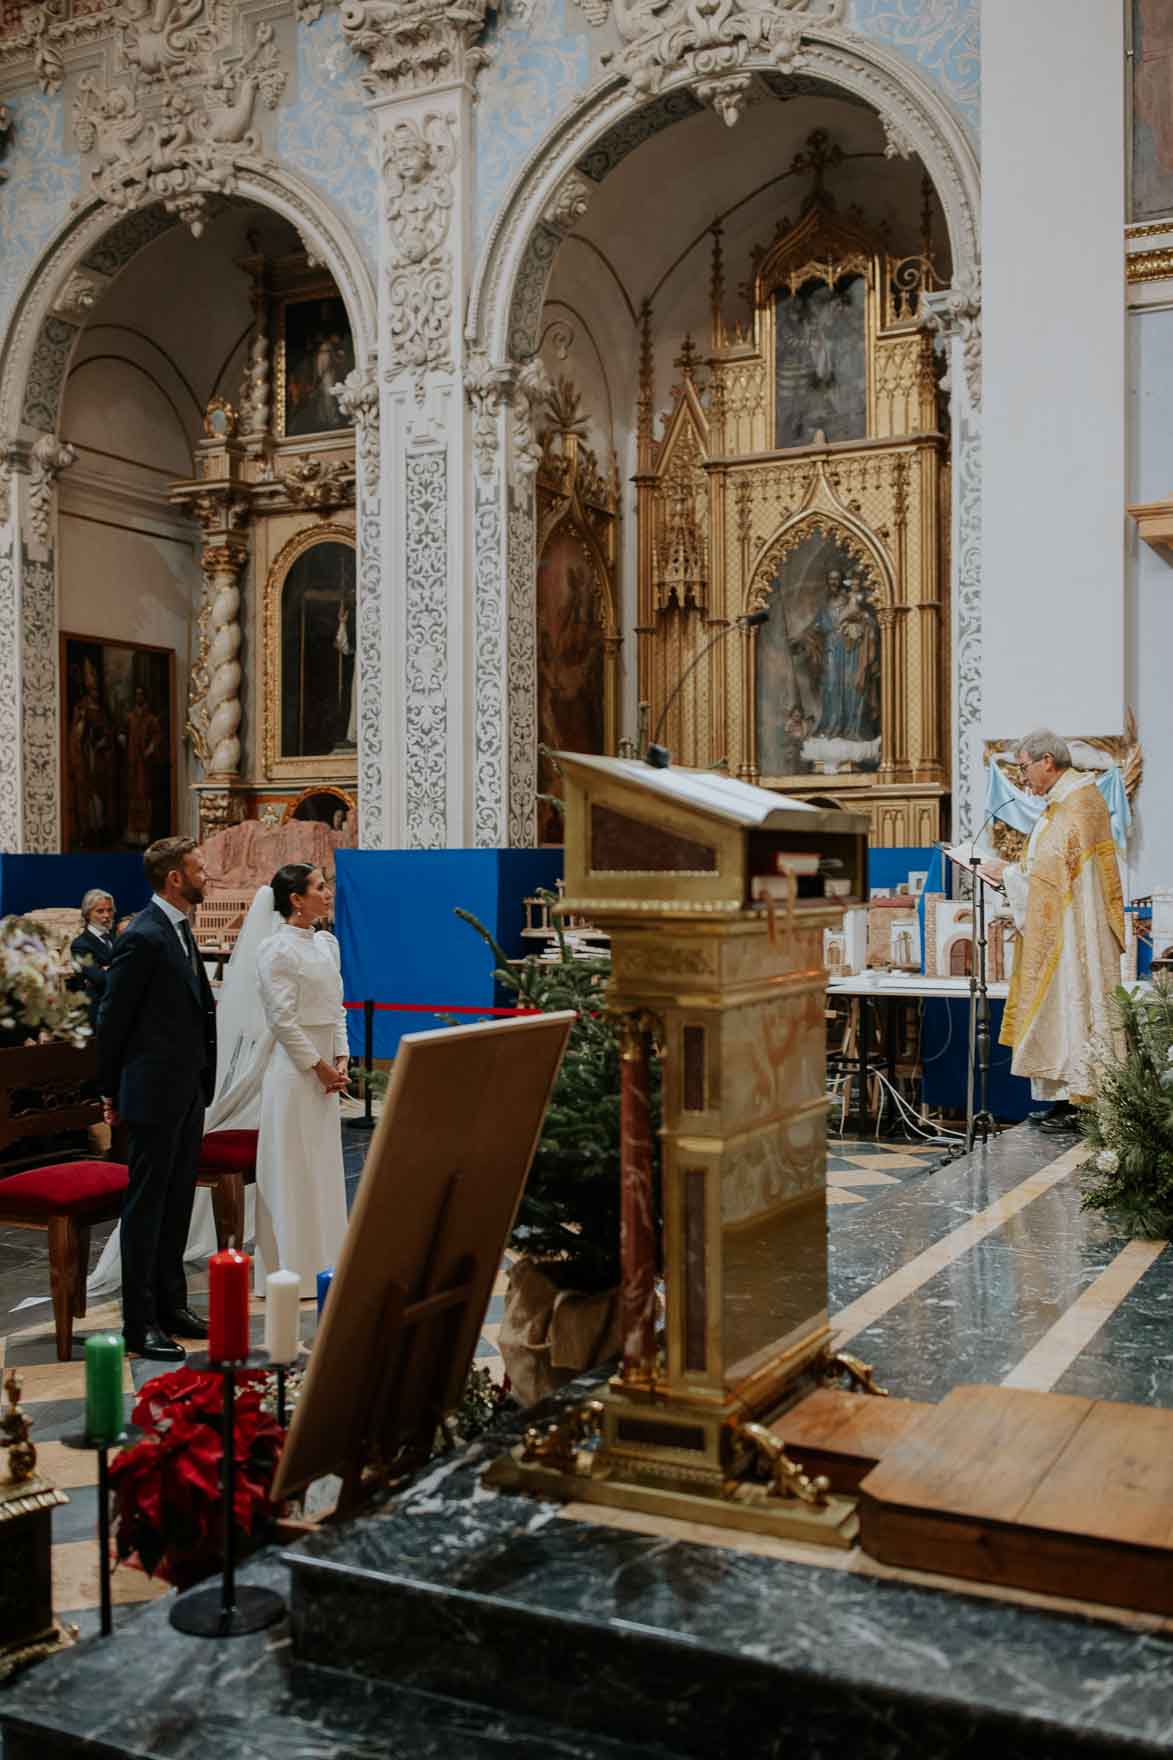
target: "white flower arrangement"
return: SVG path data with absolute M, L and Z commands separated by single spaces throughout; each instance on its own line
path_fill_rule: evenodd
M 1098 1170 L 1107 1174 L 1114 1174 L 1119 1169 L 1119 1157 L 1116 1151 L 1109 1149 L 1104 1149 L 1099 1151 L 1095 1158 L 1095 1163 Z
M 41 925 L 34 920 L 18 916 L 0 917 L 0 1031 L 10 1042 L 58 1041 L 81 1047 L 90 1039 L 91 1031 L 84 995 L 71 987 L 75 969 L 68 948 L 57 948 L 47 937 Z

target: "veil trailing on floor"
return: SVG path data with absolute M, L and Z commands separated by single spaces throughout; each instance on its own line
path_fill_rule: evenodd
M 275 1040 L 266 1023 L 259 992 L 257 962 L 260 946 L 280 928 L 283 920 L 276 909 L 271 886 L 260 887 L 235 945 L 220 988 L 217 1009 L 217 1062 L 215 1091 L 204 1121 L 204 1133 L 223 1130 L 255 1130 L 259 1127 L 261 1086 Z M 185 1256 L 188 1261 L 205 1259 L 217 1248 L 210 1190 L 197 1188 Z M 121 1286 L 120 1227 L 115 1227 L 86 1283 L 88 1297 L 107 1297 Z M 255 1187 L 245 1187 L 245 1237 L 251 1239 L 254 1229 Z

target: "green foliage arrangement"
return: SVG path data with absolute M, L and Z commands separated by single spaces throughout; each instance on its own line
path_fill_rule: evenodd
M 609 1289 L 620 1281 L 620 1054 L 616 1023 L 605 1011 L 604 991 L 610 974 L 609 960 L 575 960 L 559 930 L 557 961 L 543 961 L 534 956 L 511 962 L 488 929 L 467 911 L 455 913 L 481 936 L 496 960 L 494 977 L 523 1005 L 545 1012 L 574 1010 L 577 1015 L 520 1206 L 511 1245 L 543 1262 L 543 1269 L 563 1288 L 595 1292 Z M 653 1054 L 650 1099 L 653 1160 L 658 1205 L 659 1178 L 660 1076 L 658 1061 Z M 541 893 L 551 905 L 555 895 Z
M 1152 988 L 1134 995 L 1122 987 L 1114 994 L 1122 1031 L 1123 1051 L 1113 1054 L 1103 1073 L 1098 1098 L 1083 1120 L 1084 1137 L 1095 1152 L 1085 1165 L 1084 1208 L 1110 1212 L 1135 1234 L 1152 1238 L 1168 1238 L 1173 1222 L 1173 992 L 1166 983 L 1155 983 Z

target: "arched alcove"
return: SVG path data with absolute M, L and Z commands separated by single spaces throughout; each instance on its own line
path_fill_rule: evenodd
M 217 205 L 198 242 L 158 206 L 121 216 L 94 202 L 65 227 L 24 289 L 0 368 L 0 429 L 14 436 L 18 476 L 6 549 L 0 532 L 0 624 L 21 634 L 0 658 L 0 720 L 9 715 L 12 735 L 0 760 L 0 842 L 10 849 L 53 849 L 60 837 L 57 617 L 77 623 L 69 606 L 88 563 L 107 592 L 90 593 L 85 614 L 119 624 L 137 619 L 135 635 L 171 645 L 178 655 L 180 735 L 188 674 L 205 653 L 196 616 L 205 585 L 191 545 L 200 525 L 168 502 L 166 484 L 198 475 L 193 459 L 204 437 L 203 407 L 218 395 L 238 404 L 254 317 L 245 260 L 257 250 L 311 252 L 325 266 L 344 305 L 354 351 L 351 412 L 363 457 L 360 562 L 362 608 L 353 634 L 371 707 L 364 721 L 370 753 L 363 769 L 371 799 L 367 836 L 381 841 L 383 792 L 377 704 L 382 690 L 382 561 L 379 539 L 377 398 L 374 393 L 375 301 L 370 276 L 348 227 L 294 175 L 257 165 L 240 176 L 237 195 Z M 239 636 L 224 650 L 224 624 L 212 613 L 211 650 L 220 678 L 240 689 Z M 246 742 L 262 727 L 258 700 L 245 720 Z M 207 562 L 208 594 L 226 603 Z M 135 281 L 145 274 L 153 296 L 144 300 Z M 85 529 L 90 543 L 80 546 L 70 534 Z M 117 518 L 98 511 L 114 502 Z

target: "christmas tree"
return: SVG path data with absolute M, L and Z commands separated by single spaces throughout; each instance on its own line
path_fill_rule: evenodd
M 611 970 L 608 959 L 576 960 L 558 931 L 558 960 L 510 960 L 485 926 L 467 911 L 456 912 L 482 936 L 496 959 L 494 978 L 516 998 L 517 1004 L 546 1012 L 573 1010 L 577 1014 L 518 1214 L 511 1245 L 543 1262 L 543 1270 L 562 1287 L 594 1292 L 614 1287 L 620 1278 L 620 1052 L 616 1018 L 606 1010 L 605 991 Z M 660 1068 L 654 1053 L 651 1062 L 650 1101 L 657 1230 L 659 1235 L 659 1188 Z M 557 903 L 554 894 L 542 893 L 548 904 Z

